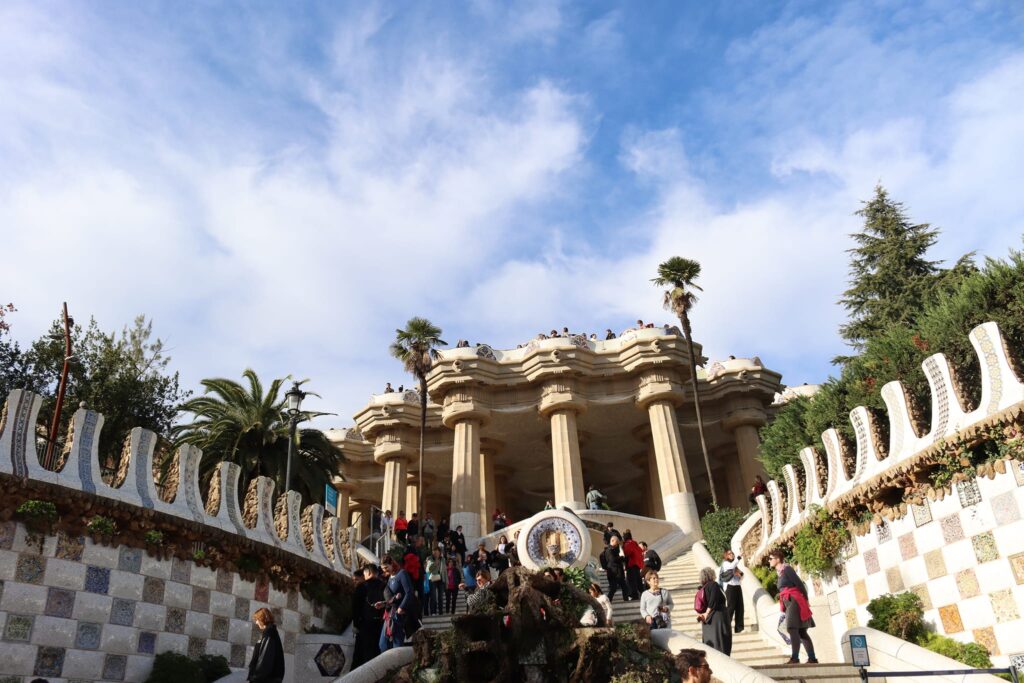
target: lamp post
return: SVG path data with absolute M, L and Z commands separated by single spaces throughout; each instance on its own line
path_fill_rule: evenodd
M 69 370 L 69 364 L 72 359 L 72 345 L 70 332 L 74 322 L 68 313 L 67 303 L 63 302 L 63 315 L 65 351 L 62 372 L 60 378 L 55 408 L 43 461 L 47 469 L 53 467 L 53 460 L 54 448 L 61 419 L 61 414 L 67 386 L 67 381 Z
M 289 434 L 288 453 L 286 469 L 286 474 L 285 491 L 291 490 L 291 479 L 292 459 L 294 454 L 296 430 L 302 402 L 307 394 L 299 389 L 299 382 L 294 382 L 292 388 L 286 393 L 287 405 L 287 411 L 289 415 L 289 423 L 290 429 Z

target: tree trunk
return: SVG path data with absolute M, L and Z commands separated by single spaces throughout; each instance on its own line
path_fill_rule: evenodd
M 420 425 L 418 477 L 419 481 L 417 489 L 417 510 L 420 520 L 420 527 L 421 529 L 425 518 L 425 512 L 423 508 L 424 484 L 423 473 L 424 451 L 426 420 L 427 398 L 425 375 L 419 375 L 420 404 L 421 410 L 421 423 Z
M 718 507 L 717 496 L 711 470 L 709 456 L 705 436 L 697 382 L 696 363 L 692 339 L 692 331 L 687 312 L 683 310 L 679 316 L 686 338 L 690 365 L 690 379 L 694 402 L 696 418 L 702 451 L 708 477 L 713 506 L 716 510 Z

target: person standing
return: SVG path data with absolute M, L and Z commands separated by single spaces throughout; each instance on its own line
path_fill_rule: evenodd
M 819 663 L 815 655 L 813 643 L 806 630 L 815 626 L 808 600 L 806 587 L 795 571 L 785 560 L 785 555 L 779 550 L 773 550 L 769 555 L 769 566 L 777 571 L 778 577 L 778 586 L 781 611 L 785 614 L 786 627 L 789 633 L 791 645 L 791 658 L 788 663 L 799 663 L 799 650 L 802 642 L 808 658 L 807 663 Z
M 249 665 L 247 680 L 251 683 L 281 683 L 285 673 L 284 653 L 280 637 L 277 630 L 273 614 L 268 608 L 264 607 L 257 610 L 253 617 L 253 621 L 262 632 L 262 637 L 254 649 L 252 658 Z
M 420 535 L 419 522 L 417 513 L 413 513 L 407 525 L 407 538 L 414 539 Z
M 705 566 L 700 573 L 700 581 L 701 587 L 695 597 L 694 609 L 698 614 L 698 620 L 702 625 L 702 642 L 707 645 L 727 655 L 731 655 L 732 637 L 727 620 L 726 610 L 727 608 L 725 596 L 718 584 L 715 568 Z
M 385 567 L 388 577 L 384 593 L 384 600 L 377 605 L 385 611 L 379 641 L 379 649 L 382 653 L 392 648 L 403 646 L 407 635 L 412 635 L 418 620 L 418 605 L 413 588 L 413 582 L 409 574 L 393 556 L 386 559 Z
M 756 500 L 757 496 L 767 493 L 767 487 L 761 476 L 757 475 L 751 489 L 748 499 L 751 505 L 756 505 Z
M 631 531 L 628 528 L 623 534 L 623 553 L 626 558 L 626 572 L 627 584 L 630 592 L 629 597 L 637 601 L 641 596 L 641 581 L 640 577 L 643 566 L 643 552 L 639 545 L 632 537 Z
M 435 548 L 426 563 L 426 573 L 430 588 L 428 603 L 428 607 L 426 611 L 427 615 L 438 615 L 442 613 L 443 604 L 444 582 L 446 570 L 439 548 Z
M 640 613 L 651 629 L 671 629 L 671 610 L 675 606 L 670 592 L 660 587 L 660 579 L 657 571 L 649 571 L 645 577 L 649 587 L 643 594 L 640 601 Z
M 423 522 L 421 532 L 428 550 L 433 549 L 436 532 L 436 526 L 431 513 L 427 512 Z
M 406 542 L 408 526 L 408 522 L 405 516 L 404 510 L 400 510 L 397 517 L 394 521 L 394 528 L 396 540 L 404 545 Z
M 660 571 L 662 564 L 661 558 L 657 552 L 650 548 L 646 542 L 641 541 L 639 544 L 643 554 L 643 566 L 641 570 L 641 575 L 645 589 L 647 588 L 645 575 L 650 571 Z
M 614 536 L 618 537 L 620 544 L 623 539 L 621 534 L 618 530 L 614 528 L 614 522 L 610 521 L 606 525 L 606 530 L 604 533 L 604 542 L 605 546 L 610 545 L 610 538 Z
M 724 588 L 727 602 L 727 624 L 735 623 L 734 632 L 739 634 L 744 628 L 744 608 L 741 581 L 743 574 L 739 567 L 740 558 L 736 557 L 732 550 L 726 550 L 723 554 L 723 561 L 720 567 L 719 579 Z
M 675 657 L 675 666 L 681 677 L 682 683 L 710 683 L 713 672 L 706 660 L 706 651 L 696 649 L 681 649 Z
M 454 616 L 458 596 L 460 580 L 460 573 L 454 558 L 447 559 L 446 576 L 445 612 Z
M 458 525 L 450 534 L 452 549 L 454 553 L 461 557 L 465 557 L 467 551 L 467 547 L 462 525 Z
M 608 597 L 613 601 L 617 588 L 621 588 L 624 601 L 629 601 L 630 597 L 625 578 L 625 568 L 619 546 L 619 540 L 617 536 L 612 536 L 609 544 L 602 553 L 601 562 L 605 569 L 609 588 Z
M 374 606 L 384 601 L 384 583 L 380 578 L 379 568 L 373 564 L 363 568 L 364 581 L 355 590 L 353 596 L 353 623 L 356 629 L 356 635 L 351 669 L 354 669 L 380 654 L 379 645 L 379 638 L 383 622 L 382 611 Z
M 591 484 L 588 488 L 585 499 L 588 509 L 593 510 L 599 510 L 603 508 L 606 497 Z
M 385 553 L 390 549 L 390 543 L 393 539 L 394 521 L 391 510 L 386 510 L 382 516 L 380 522 L 380 533 L 385 539 Z

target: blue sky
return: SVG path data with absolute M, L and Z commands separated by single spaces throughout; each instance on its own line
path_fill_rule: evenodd
M 952 259 L 969 250 L 999 257 L 1020 246 L 1024 226 L 1024 43 L 1024 9 L 1018 2 L 694 3 L 517 2 L 415 3 L 9 3 L 0 4 L 0 299 L 17 304 L 13 333 L 24 342 L 40 334 L 65 298 L 79 319 L 92 315 L 111 330 L 146 312 L 190 387 L 208 375 L 238 376 L 247 365 L 264 375 L 309 377 L 340 425 L 387 381 L 407 381 L 385 350 L 394 330 L 412 315 L 425 315 L 443 327 L 448 341 L 464 338 L 508 347 L 555 326 L 590 332 L 623 327 L 636 318 L 668 320 L 649 280 L 658 261 L 676 253 L 701 260 L 706 293 L 694 314 L 695 333 L 711 358 L 757 354 L 792 383 L 823 380 L 841 346 L 837 336 L 854 213 L 879 180 L 908 207 L 912 218 L 942 228 L 935 258 Z

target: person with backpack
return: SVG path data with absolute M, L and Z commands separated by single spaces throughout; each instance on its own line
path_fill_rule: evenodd
M 640 599 L 641 593 L 641 571 L 643 567 L 643 552 L 639 544 L 634 541 L 630 530 L 628 529 L 623 532 L 623 553 L 626 558 L 626 573 L 627 585 L 629 589 L 629 597 L 632 599 Z
M 701 588 L 697 591 L 694 601 L 694 611 L 698 613 L 697 619 L 702 625 L 702 642 L 707 645 L 727 655 L 731 655 L 732 636 L 727 619 L 727 609 L 726 598 L 717 581 L 716 570 L 711 567 L 704 567 L 700 573 L 700 580 Z
M 644 582 L 644 589 L 647 589 L 646 578 L 646 574 L 650 571 L 660 571 L 662 564 L 661 558 L 657 552 L 650 548 L 646 542 L 641 541 L 639 545 L 643 553 L 643 567 L 641 570 Z
M 590 485 L 585 497 L 587 508 L 591 510 L 599 510 L 604 508 L 606 497 L 592 485 Z
M 741 633 L 744 628 L 744 614 L 743 595 L 741 585 L 741 580 L 743 573 L 739 568 L 740 558 L 736 557 L 732 550 L 726 550 L 723 554 L 723 560 L 719 572 L 719 580 L 725 591 L 727 602 L 727 624 L 735 623 L 734 633 Z
M 674 605 L 671 593 L 660 587 L 660 579 L 657 571 L 650 570 L 645 577 L 649 588 L 642 594 L 640 601 L 640 613 L 651 629 L 666 629 L 671 628 L 671 610 Z
M 630 591 L 626 584 L 624 563 L 619 546 L 619 539 L 616 535 L 610 538 L 610 545 L 602 552 L 601 563 L 606 572 L 606 576 L 609 588 L 608 596 L 610 600 L 614 600 L 616 589 L 621 588 L 624 601 L 628 602 L 630 598 Z

